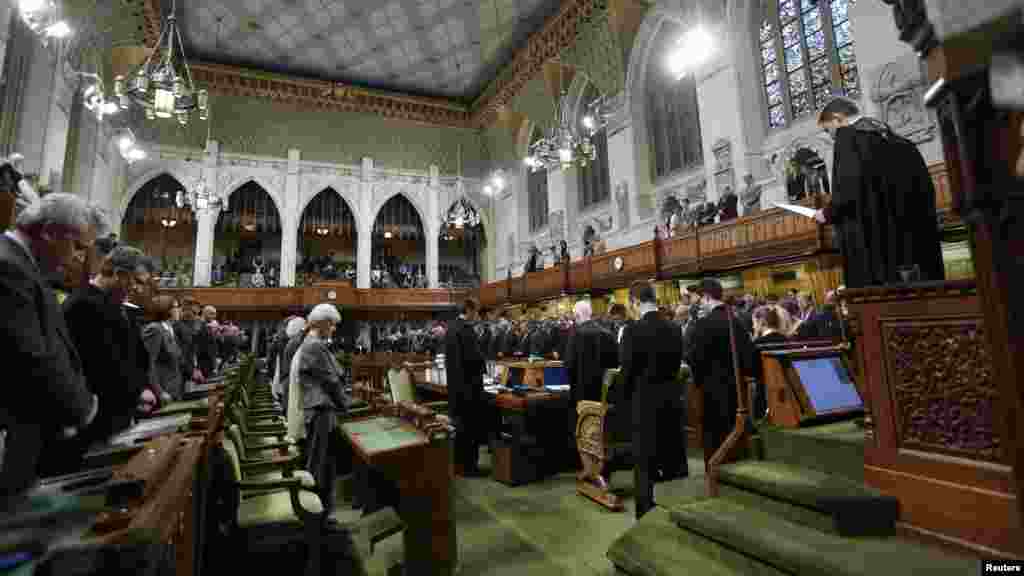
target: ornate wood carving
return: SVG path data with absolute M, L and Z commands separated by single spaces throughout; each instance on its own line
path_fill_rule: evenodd
M 254 97 L 306 106 L 318 109 L 376 114 L 385 117 L 446 126 L 465 127 L 469 116 L 465 107 L 448 100 L 379 92 L 338 83 L 283 76 L 238 67 L 196 62 L 191 67 L 195 80 L 216 94 Z
M 999 396 L 992 375 L 992 360 L 985 341 L 984 326 L 980 318 L 927 322 L 883 322 L 882 334 L 896 413 L 900 446 L 924 451 L 946 453 L 967 458 L 1000 463 L 1003 458 L 1000 438 L 994 422 L 994 411 Z
M 597 0 L 564 0 L 558 13 L 546 22 L 542 28 L 528 39 L 525 46 L 516 53 L 510 63 L 503 68 L 481 96 L 476 99 L 472 106 L 471 125 L 481 127 L 491 124 L 502 106 L 509 104 L 521 87 L 538 73 L 545 63 L 558 56 L 562 50 L 572 45 L 576 38 L 577 29 L 583 20 L 590 17 L 597 8 Z

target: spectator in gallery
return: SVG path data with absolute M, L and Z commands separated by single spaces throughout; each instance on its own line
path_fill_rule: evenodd
M 718 204 L 719 218 L 719 222 L 724 222 L 738 218 L 738 198 L 731 186 L 726 186 L 723 195 L 720 199 Z

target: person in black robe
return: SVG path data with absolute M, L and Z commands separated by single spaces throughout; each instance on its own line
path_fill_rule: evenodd
M 897 134 L 886 124 L 874 119 L 862 117 L 856 103 L 844 98 L 837 98 L 824 107 L 818 118 L 818 125 L 834 135 L 833 194 L 831 203 L 815 215 L 818 222 L 834 224 L 845 262 L 844 273 L 845 284 L 850 288 L 920 281 L 938 281 L 944 278 L 934 185 L 923 157 L 914 143 Z M 917 273 L 910 272 L 916 266 Z
M 568 339 L 564 359 L 568 374 L 571 401 L 569 409 L 569 420 L 571 435 L 575 438 L 577 417 L 577 404 L 582 400 L 600 401 L 605 370 L 618 367 L 618 350 L 614 335 L 597 321 L 591 319 L 592 309 L 589 301 L 581 301 L 576 304 L 574 311 L 576 323 L 573 333 Z
M 730 341 L 730 313 L 722 300 L 723 288 L 716 279 L 703 279 L 696 290 L 701 294 L 703 314 L 694 324 L 689 339 L 687 363 L 690 367 L 694 382 L 703 392 L 703 424 L 704 458 L 706 463 L 720 446 L 734 427 L 738 405 L 736 378 Z M 732 324 L 741 371 L 753 376 L 753 347 L 749 336 L 737 319 L 733 315 Z
M 642 281 L 631 286 L 630 297 L 641 318 L 625 328 L 620 345 L 622 385 L 613 396 L 616 406 L 626 407 L 631 401 L 632 427 L 632 441 L 635 479 L 636 517 L 640 518 L 654 506 L 654 484 L 687 476 L 684 390 L 678 380 L 682 359 L 682 336 L 678 326 L 660 317 L 657 308 L 656 292 L 651 284 Z
M 455 448 L 455 463 L 465 476 L 479 475 L 478 461 L 480 444 L 486 434 L 486 404 L 483 387 L 483 376 L 485 365 L 472 323 L 477 319 L 478 303 L 472 299 L 464 301 L 462 314 L 448 325 L 444 346 L 446 375 L 449 394 L 449 410 L 454 419 L 456 429 Z
M 99 399 L 97 415 L 93 422 L 75 437 L 44 453 L 42 466 L 48 476 L 73 472 L 79 468 L 82 456 L 93 443 L 105 440 L 130 427 L 135 416 L 138 399 L 148 384 L 149 356 L 142 342 L 140 329 L 124 312 L 122 303 L 137 285 L 144 285 L 150 280 L 143 253 L 134 247 L 118 246 L 104 259 L 99 276 L 91 283 L 78 290 L 63 303 L 62 309 L 70 338 L 80 355 L 86 386 Z

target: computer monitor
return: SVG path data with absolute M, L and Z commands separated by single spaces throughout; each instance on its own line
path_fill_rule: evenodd
M 524 369 L 520 367 L 508 367 L 508 373 L 507 380 L 505 385 L 509 388 L 516 388 L 523 385 L 523 381 Z
M 792 359 L 792 365 L 802 382 L 807 399 L 816 415 L 822 415 L 863 409 L 863 402 L 842 360 L 836 355 L 816 358 Z

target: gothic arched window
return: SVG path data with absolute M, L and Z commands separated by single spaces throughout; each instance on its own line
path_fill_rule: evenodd
M 583 210 L 607 200 L 610 196 L 610 179 L 608 161 L 608 151 L 607 134 L 605 130 L 599 130 L 591 140 L 595 148 L 595 159 L 583 167 L 577 169 L 578 181 L 579 209 Z M 600 96 L 593 84 L 589 83 L 581 103 L 579 116 L 576 120 L 581 127 L 589 104 Z
M 528 172 L 527 180 L 528 196 L 528 208 L 530 231 L 534 232 L 543 228 L 548 224 L 548 195 L 547 170 L 541 169 L 535 171 L 531 168 Z M 535 127 L 531 139 L 531 145 L 542 137 L 541 131 Z
M 821 108 L 833 95 L 842 94 L 855 99 L 860 97 L 860 86 L 848 9 L 857 0 L 765 0 L 762 5 L 763 17 L 759 32 L 759 44 L 763 83 L 767 104 L 768 124 L 770 128 L 782 127 Z
M 679 79 L 670 73 L 666 60 L 683 33 L 683 27 L 676 23 L 665 21 L 660 27 L 653 41 L 646 79 L 647 122 L 652 178 L 656 179 L 700 165 L 703 161 L 700 123 L 695 78 L 691 73 Z

